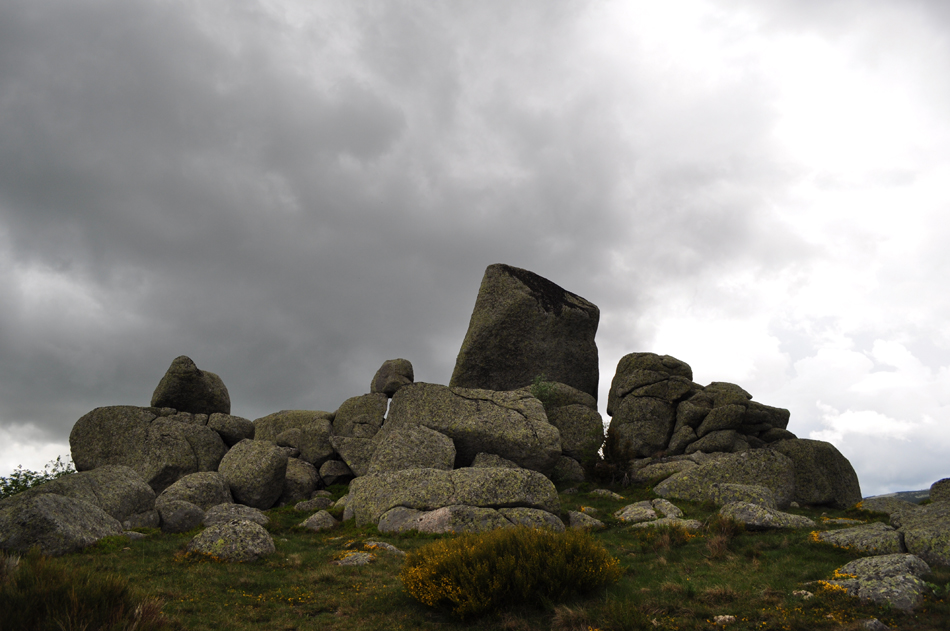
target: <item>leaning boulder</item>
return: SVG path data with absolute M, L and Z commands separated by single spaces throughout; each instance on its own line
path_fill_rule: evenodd
M 373 378 L 370 391 L 372 393 L 381 393 L 391 398 L 399 388 L 414 382 L 414 374 L 412 365 L 408 360 L 402 359 L 392 359 L 384 362 Z
M 388 396 L 382 393 L 372 393 L 347 399 L 334 414 L 333 423 L 333 434 L 337 436 L 361 438 L 372 438 L 379 430 L 386 414 L 388 403 Z
M 228 391 L 220 377 L 216 374 L 198 369 L 194 362 L 186 356 L 178 356 L 172 363 L 153 393 L 151 406 L 161 408 L 173 408 L 181 412 L 210 415 L 216 413 L 230 414 L 230 400 Z
M 764 486 L 772 492 L 776 506 L 780 509 L 787 508 L 794 496 L 795 488 L 794 463 L 786 456 L 778 452 L 766 449 L 759 449 L 735 454 L 725 454 L 672 476 L 657 485 L 654 490 L 660 497 L 700 502 L 713 498 L 712 485 L 719 483 L 757 485 Z
M 276 550 L 272 537 L 263 527 L 253 522 L 242 520 L 233 520 L 226 523 L 212 526 L 197 535 L 187 546 L 188 551 L 213 557 L 219 560 L 227 562 L 250 562 L 272 553 Z
M 279 447 L 264 441 L 244 440 L 233 447 L 221 461 L 219 471 L 228 483 L 233 497 L 239 503 L 263 510 L 270 509 L 282 494 L 287 467 L 288 457 Z
M 105 537 L 119 535 L 123 530 L 120 522 L 97 506 L 83 500 L 54 494 L 25 495 L 21 494 L 0 502 L 0 548 L 24 553 L 36 546 L 45 554 L 57 556 L 83 549 Z
M 456 466 L 468 467 L 478 453 L 492 453 L 514 462 L 520 466 L 549 474 L 561 455 L 560 433 L 548 420 L 540 401 L 523 391 L 501 392 L 455 388 L 425 383 L 415 383 L 399 390 L 393 398 L 386 424 L 377 440 L 382 444 L 391 432 L 406 426 L 424 426 L 447 436 L 453 441 L 456 451 Z
M 795 439 L 771 443 L 770 448 L 780 452 L 789 457 L 794 464 L 796 485 L 794 499 L 801 504 L 830 506 L 840 509 L 851 508 L 862 499 L 857 475 L 849 461 L 830 443 L 824 441 L 804 439 Z
M 124 465 L 136 471 L 154 491 L 160 492 L 182 477 L 191 473 L 216 470 L 227 449 L 219 434 L 206 426 L 194 423 L 191 415 L 176 415 L 175 410 L 127 406 L 99 407 L 80 418 L 73 427 L 69 438 L 72 458 L 78 472 L 87 471 L 107 465 Z
M 530 271 L 502 264 L 489 265 L 483 277 L 467 332 L 458 355 L 456 365 L 449 385 L 455 387 L 504 391 L 524 387 L 541 375 L 552 381 L 564 383 L 596 397 L 599 379 L 598 354 L 594 339 L 599 321 L 599 309 L 587 300 Z
M 209 416 L 207 427 L 217 432 L 228 447 L 230 447 L 245 439 L 253 439 L 255 436 L 255 428 L 253 422 L 245 418 L 221 413 L 214 413 Z
M 318 486 L 320 481 L 318 470 L 308 462 L 295 458 L 288 458 L 287 467 L 282 493 L 277 502 L 278 507 L 293 504 L 309 499 Z
M 346 510 L 354 515 L 358 525 L 378 522 L 383 513 L 398 506 L 417 510 L 428 511 L 449 506 L 462 505 L 483 508 L 499 508 L 520 507 L 537 508 L 553 513 L 559 513 L 560 505 L 556 489 L 551 481 L 539 473 L 525 469 L 489 468 L 464 468 L 451 471 L 432 469 L 411 469 L 363 476 L 352 481 Z
M 578 403 L 554 408 L 547 413 L 548 421 L 559 430 L 562 449 L 564 454 L 581 462 L 591 462 L 598 459 L 598 453 L 604 443 L 604 430 L 603 419 L 598 412 Z

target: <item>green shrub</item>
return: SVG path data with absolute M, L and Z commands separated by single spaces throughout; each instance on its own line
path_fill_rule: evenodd
M 414 598 L 427 605 L 435 607 L 448 605 L 456 615 L 463 617 L 510 604 L 529 602 L 559 602 L 567 598 L 596 590 L 619 579 L 623 573 L 618 561 L 584 531 L 572 530 L 561 534 L 546 530 L 518 527 L 477 534 L 470 534 L 434 542 L 408 554 L 401 575 L 405 590 Z
M 170 626 L 161 613 L 162 604 L 156 599 L 140 597 L 131 591 L 127 579 L 115 574 L 95 572 L 43 555 L 35 548 L 24 557 L 20 558 L 0 552 L 0 630 L 5 631 L 71 631 L 75 630 L 150 631 L 166 628 Z
M 63 462 L 61 456 L 44 466 L 44 471 L 39 472 L 23 469 L 22 465 L 12 472 L 9 477 L 0 477 L 0 499 L 13 495 L 52 480 L 75 472 L 71 462 Z

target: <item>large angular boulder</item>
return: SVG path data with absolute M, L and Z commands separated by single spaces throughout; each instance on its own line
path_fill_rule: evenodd
M 726 454 L 711 459 L 697 466 L 673 475 L 657 485 L 654 490 L 660 497 L 700 502 L 713 499 L 715 492 L 712 486 L 717 483 L 753 485 L 764 486 L 772 492 L 777 508 L 782 509 L 787 508 L 794 497 L 795 489 L 795 470 L 793 461 L 780 452 L 764 449 L 757 449 L 740 453 Z
M 363 476 L 351 482 L 347 510 L 353 514 L 358 525 L 370 523 L 376 524 L 384 513 L 398 506 L 424 511 L 430 511 L 449 506 L 463 505 L 481 508 L 504 508 L 519 507 L 536 508 L 557 514 L 561 509 L 556 489 L 551 481 L 539 473 L 524 469 L 494 468 L 464 468 L 451 471 L 432 469 L 410 469 Z
M 156 498 L 156 494 L 140 475 L 129 467 L 117 465 L 106 465 L 93 470 L 63 476 L 27 490 L 20 494 L 25 497 L 31 495 L 54 494 L 85 501 L 98 507 L 120 522 L 153 511 Z
M 541 375 L 550 380 L 570 385 L 596 398 L 599 376 L 597 347 L 594 340 L 599 320 L 599 310 L 594 304 L 527 270 L 500 264 L 488 266 L 484 274 L 466 335 L 462 344 L 449 385 L 455 387 L 504 391 L 524 387 Z
M 782 453 L 794 462 L 796 485 L 794 500 L 802 504 L 831 506 L 840 510 L 852 507 L 862 500 L 860 487 L 857 475 L 849 461 L 830 443 L 824 441 L 805 439 L 795 439 L 771 443 L 770 448 Z
M 299 458 L 318 468 L 333 457 L 335 452 L 330 442 L 333 414 L 325 411 L 293 410 L 284 410 L 254 420 L 254 439 L 272 442 L 281 445 L 296 448 L 299 452 Z
M 402 359 L 394 359 L 385 361 L 375 375 L 371 383 L 370 393 L 380 393 L 384 394 L 388 397 L 392 397 L 399 388 L 414 382 L 414 374 L 412 365 L 408 360 Z
M 744 525 L 747 530 L 762 530 L 808 528 L 815 528 L 815 522 L 808 518 L 779 511 L 763 505 L 746 502 L 732 502 L 723 506 L 720 510 L 720 515 Z
M 207 427 L 217 432 L 228 447 L 230 447 L 245 439 L 253 439 L 255 436 L 255 428 L 253 422 L 245 418 L 221 413 L 214 413 L 209 416 Z
M 288 457 L 284 451 L 272 443 L 255 440 L 244 440 L 233 447 L 220 462 L 219 471 L 227 482 L 233 497 L 238 503 L 263 510 L 271 508 L 282 494 L 287 467 Z
M 170 409 L 144 408 L 132 406 L 99 407 L 80 418 L 73 427 L 70 436 L 71 455 L 77 471 L 88 471 L 107 465 L 122 465 L 134 469 L 154 491 L 160 492 L 182 477 L 195 472 L 216 470 L 227 449 L 219 434 L 206 426 L 196 424 L 191 415 L 179 415 Z
M 906 552 L 902 536 L 896 529 L 881 522 L 871 522 L 849 528 L 817 532 L 814 537 L 819 541 L 843 548 L 854 550 L 872 555 L 880 555 Z
M 216 413 L 230 414 L 230 400 L 228 391 L 220 377 L 216 374 L 198 369 L 194 362 L 186 356 L 178 356 L 172 363 L 154 391 L 151 402 L 151 407 L 166 408 L 173 408 L 179 411 L 210 415 Z
M 181 500 L 164 500 L 156 504 L 160 519 L 161 530 L 165 533 L 183 533 L 200 526 L 205 518 L 205 511 L 200 507 L 190 502 Z
M 368 473 L 377 473 L 417 468 L 432 468 L 450 470 L 454 468 L 456 450 L 452 440 L 443 434 L 422 426 L 407 426 L 396 429 L 387 435 L 387 440 L 377 445 L 369 464 Z
M 449 387 L 425 383 L 415 383 L 399 390 L 393 397 L 386 424 L 377 440 L 381 445 L 392 432 L 399 428 L 411 426 L 423 426 L 448 436 L 454 443 L 456 451 L 456 465 L 462 467 L 470 465 L 478 453 L 492 453 L 514 462 L 523 467 L 548 474 L 553 469 L 561 455 L 560 433 L 548 421 L 540 401 L 522 391 L 500 392 Z
M 202 472 L 191 474 L 180 479 L 163 491 L 156 500 L 156 504 L 160 504 L 170 501 L 182 501 L 191 503 L 205 511 L 219 504 L 233 502 L 229 484 L 226 478 L 219 472 Z
M 333 425 L 333 434 L 339 436 L 361 438 L 372 438 L 379 430 L 386 414 L 388 403 L 388 396 L 382 393 L 360 395 L 346 400 L 334 414 Z
M 329 439 L 334 448 L 354 476 L 361 476 L 367 474 L 373 457 L 378 445 L 386 441 L 374 441 L 373 439 L 341 436 L 333 436 Z
M 11 550 L 24 553 L 36 545 L 44 554 L 56 556 L 80 550 L 105 537 L 122 534 L 122 524 L 96 505 L 80 499 L 48 493 L 28 495 L 19 494 L 0 503 L 0 549 Z

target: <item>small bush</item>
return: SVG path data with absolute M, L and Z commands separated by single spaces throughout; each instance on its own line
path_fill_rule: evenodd
M 92 572 L 43 555 L 35 548 L 23 558 L 17 559 L 0 552 L 0 568 L 4 568 L 0 583 L 0 627 L 5 631 L 69 631 L 78 630 L 152 631 L 170 627 L 161 612 L 162 604 L 157 599 L 139 597 L 131 591 L 127 579 L 113 574 Z
M 63 462 L 61 456 L 46 465 L 41 473 L 25 469 L 20 465 L 7 477 L 0 477 L 0 500 L 44 483 L 75 472 L 71 462 Z
M 622 574 L 619 562 L 585 532 L 573 529 L 561 534 L 545 530 L 519 527 L 437 541 L 408 554 L 401 575 L 404 587 L 412 597 L 429 606 L 450 606 L 453 613 L 462 617 L 511 604 L 530 602 L 559 602 L 569 597 L 586 593 L 618 580 Z

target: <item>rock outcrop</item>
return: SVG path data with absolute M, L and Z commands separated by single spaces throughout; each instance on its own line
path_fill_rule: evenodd
M 831 506 L 840 509 L 850 508 L 862 500 L 858 478 L 851 464 L 832 444 L 823 441 L 802 439 L 776 441 L 769 447 L 791 458 L 794 465 L 796 482 L 794 500 L 802 504 Z
M 911 611 L 923 601 L 923 597 L 928 591 L 927 585 L 920 577 L 930 573 L 930 567 L 921 559 L 911 554 L 891 554 L 889 555 L 857 559 L 845 565 L 836 572 L 837 576 L 847 576 L 847 578 L 826 581 L 830 584 L 845 588 L 850 595 L 882 605 L 886 604 L 906 612 Z
M 231 405 L 228 391 L 220 377 L 216 374 L 198 369 L 194 362 L 188 356 L 178 356 L 172 363 L 154 391 L 150 406 L 160 408 L 172 408 L 182 412 L 210 415 L 216 413 L 230 414 Z
M 122 534 L 122 526 L 119 521 L 94 504 L 83 500 L 49 493 L 13 496 L 0 504 L 0 548 L 25 553 L 37 545 L 44 553 L 55 556 L 77 551 L 95 543 L 102 538 Z
M 527 385 L 540 376 L 552 381 L 568 384 L 596 398 L 599 378 L 598 354 L 594 339 L 599 321 L 599 309 L 587 300 L 530 271 L 501 264 L 488 266 L 484 274 L 466 335 L 457 358 L 456 365 L 449 385 L 455 387 L 501 391 L 513 390 Z
M 326 462 L 334 457 L 335 451 L 330 442 L 333 414 L 329 412 L 304 410 L 284 410 L 254 420 L 254 440 L 268 441 L 278 445 L 292 447 L 299 451 L 299 458 L 319 468 Z
M 456 467 L 469 466 L 478 453 L 492 453 L 514 462 L 523 467 L 549 474 L 561 455 L 560 433 L 548 422 L 541 401 L 522 391 L 502 392 L 449 387 L 425 383 L 415 383 L 399 390 L 393 398 L 386 424 L 379 440 L 383 442 L 393 431 L 410 426 L 423 426 L 449 437 L 453 441 L 456 451 Z
M 221 461 L 219 471 L 228 484 L 233 497 L 239 503 L 263 510 L 271 508 L 282 494 L 286 475 L 288 457 L 280 448 L 266 441 L 244 440 L 233 447 Z
M 132 406 L 99 407 L 79 419 L 71 430 L 70 439 L 72 458 L 78 472 L 86 471 L 107 465 L 122 465 L 134 469 L 156 492 L 160 492 L 185 475 L 201 471 L 215 471 L 228 448 L 219 434 L 202 423 L 207 423 L 207 415 L 202 418 L 186 413 L 178 413 L 172 409 L 145 408 Z

